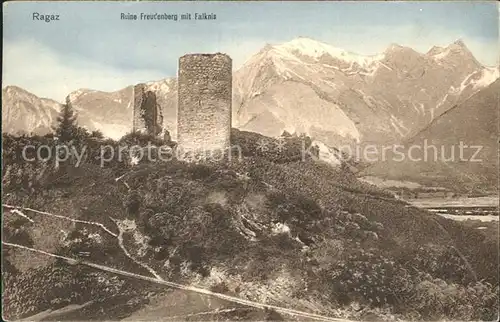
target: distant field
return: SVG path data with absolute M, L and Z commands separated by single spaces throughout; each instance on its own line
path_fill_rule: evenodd
M 448 199 L 420 199 L 408 201 L 414 206 L 425 209 L 439 216 L 459 222 L 465 226 L 482 231 L 489 238 L 497 238 L 500 215 L 499 217 L 498 197 L 489 197 L 468 198 Z
M 446 199 L 442 198 L 416 199 L 409 200 L 410 203 L 415 206 L 421 208 L 430 208 L 453 207 L 494 207 L 498 208 L 499 204 L 499 196 L 486 196 L 486 197 Z

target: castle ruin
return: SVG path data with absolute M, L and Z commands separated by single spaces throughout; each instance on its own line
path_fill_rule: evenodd
M 177 125 L 177 138 L 179 146 L 186 151 L 205 151 L 224 150 L 230 148 L 232 89 L 232 60 L 228 55 L 220 53 L 214 54 L 190 54 L 182 56 L 179 60 L 178 79 L 178 102 Z
M 134 98 L 133 121 L 133 132 L 134 131 L 156 136 L 162 133 L 163 129 L 163 118 L 161 106 L 157 102 L 156 94 L 152 91 L 148 90 L 146 84 L 139 84 L 134 87 Z

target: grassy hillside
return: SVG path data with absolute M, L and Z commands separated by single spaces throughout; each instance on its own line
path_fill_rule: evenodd
M 301 147 L 311 144 L 308 138 L 289 138 L 284 150 L 279 153 L 259 150 L 258 143 L 263 137 L 258 134 L 233 130 L 231 144 L 240 146 L 243 157 L 229 161 L 190 163 L 180 161 L 131 163 L 128 159 L 99 166 L 99 155 L 90 153 L 85 162 L 77 168 L 70 164 L 56 169 L 49 164 L 35 163 L 21 164 L 15 159 L 26 140 L 34 145 L 52 142 L 50 137 L 4 137 L 3 182 L 2 198 L 5 204 L 26 207 L 83 221 L 77 222 L 22 210 L 33 222 L 9 212 L 4 218 L 4 241 L 20 244 L 71 257 L 89 251 L 88 261 L 144 275 L 154 272 L 166 279 L 252 300 L 330 316 L 354 319 L 494 319 L 498 311 L 497 238 L 487 238 L 482 232 L 409 206 L 375 187 L 357 180 L 353 174 L 317 161 L 311 156 L 302 160 Z M 120 308 L 100 315 L 95 310 L 81 309 L 70 317 L 116 319 L 134 315 L 152 305 L 154 296 L 168 296 L 167 291 L 152 284 L 121 277 L 33 254 L 4 245 L 4 317 L 12 320 L 70 304 L 83 304 L 95 298 L 105 310 L 109 307 Z M 222 319 L 276 319 L 275 313 L 245 313 L 243 309 L 231 315 L 218 315 Z M 116 147 L 131 141 L 145 144 L 150 138 L 131 135 L 119 142 L 105 141 Z M 88 137 L 81 141 L 97 147 L 104 142 L 99 139 Z M 109 232 L 98 226 L 83 222 L 92 222 L 105 226 Z

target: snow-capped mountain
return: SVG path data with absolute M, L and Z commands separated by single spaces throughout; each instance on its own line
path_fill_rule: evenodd
M 486 67 L 479 64 L 461 40 L 446 47 L 434 47 L 425 54 L 419 53 L 410 48 L 398 45 L 391 45 L 381 54 L 370 56 L 359 55 L 309 38 L 300 37 L 282 44 L 266 45 L 233 74 L 233 126 L 239 128 L 273 136 L 280 135 L 285 129 L 289 132 L 306 133 L 331 146 L 335 146 L 357 142 L 396 142 L 412 136 L 441 114 L 499 78 L 499 69 Z M 79 124 L 91 130 L 100 129 L 107 137 L 118 138 L 132 129 L 133 84 L 117 92 L 105 92 L 94 90 L 79 90 L 68 94 L 79 117 Z M 26 102 L 51 116 L 60 106 L 55 102 L 31 97 L 31 101 L 13 92 L 27 93 L 21 89 L 9 87 L 8 99 L 4 99 L 2 117 L 5 131 L 32 131 L 38 127 L 50 128 L 53 117 L 35 117 L 26 106 Z M 175 77 L 147 83 L 149 89 L 155 92 L 158 102 L 163 108 L 164 127 L 169 130 L 175 140 L 176 120 L 177 86 Z
M 357 55 L 308 38 L 298 38 L 287 43 L 273 46 L 269 45 L 264 48 L 235 73 L 235 119 L 239 127 L 269 135 L 278 135 L 282 130 L 305 132 L 331 145 L 352 141 L 371 142 L 394 142 L 413 135 L 428 124 L 436 117 L 498 78 L 498 68 L 489 68 L 481 66 L 462 42 L 458 41 L 445 48 L 434 48 L 426 54 L 419 53 L 410 48 L 392 44 L 383 54 L 371 56 Z

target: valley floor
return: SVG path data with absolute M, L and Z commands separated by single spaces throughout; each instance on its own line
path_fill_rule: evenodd
M 470 198 L 436 198 L 414 199 L 408 200 L 411 204 L 417 207 L 424 208 L 447 207 L 499 207 L 499 195 L 493 195 L 491 196 L 478 197 Z

